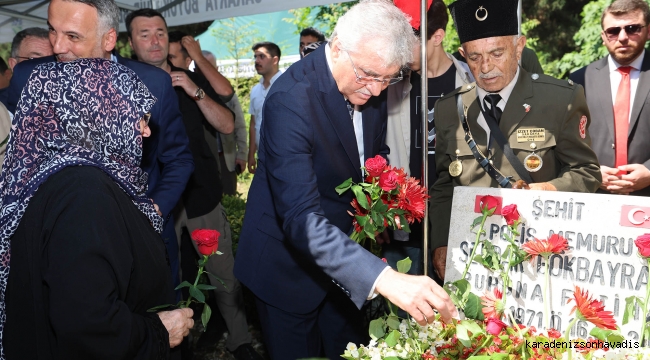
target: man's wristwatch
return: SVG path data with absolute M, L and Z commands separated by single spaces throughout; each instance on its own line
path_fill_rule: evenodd
M 203 89 L 199 88 L 196 91 L 195 96 L 194 94 L 194 99 L 198 101 L 199 100 L 203 99 L 205 97 L 205 93 Z

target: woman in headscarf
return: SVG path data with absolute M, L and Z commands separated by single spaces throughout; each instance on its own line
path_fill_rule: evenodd
M 143 137 L 149 136 L 148 113 L 156 99 L 133 71 L 112 61 L 101 59 L 82 59 L 71 62 L 42 64 L 32 73 L 16 110 L 0 182 L 0 310 L 1 359 L 167 359 L 171 348 L 178 345 L 193 325 L 191 309 L 147 313 L 147 309 L 174 301 L 170 270 L 163 241 L 158 233 L 162 230 L 162 218 L 156 213 L 152 201 L 145 196 L 147 176 L 140 168 Z

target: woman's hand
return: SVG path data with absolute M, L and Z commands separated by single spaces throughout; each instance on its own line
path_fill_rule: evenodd
M 182 342 L 183 338 L 189 334 L 189 330 L 194 327 L 193 310 L 189 308 L 183 308 L 170 311 L 163 311 L 157 313 L 161 321 L 169 333 L 169 338 L 170 348 L 173 348 L 177 346 Z

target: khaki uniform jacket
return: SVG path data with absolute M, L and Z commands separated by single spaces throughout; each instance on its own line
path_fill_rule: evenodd
M 595 154 L 591 148 L 591 141 L 587 130 L 590 118 L 582 86 L 576 85 L 544 75 L 533 76 L 520 67 L 519 77 L 504 109 L 499 126 L 517 158 L 523 163 L 526 156 L 532 153 L 531 143 L 535 142 L 535 152 L 543 158 L 543 164 L 539 170 L 530 174 L 534 182 L 549 182 L 560 191 L 595 192 L 601 182 L 600 168 Z M 480 111 L 475 83 L 462 87 L 442 98 L 435 104 L 437 138 L 436 147 L 436 169 L 439 178 L 431 189 L 430 213 L 432 250 L 447 245 L 453 192 L 454 186 L 498 187 L 497 182 L 490 177 L 475 159 L 465 140 L 465 134 L 458 114 L 455 94 L 460 93 L 467 112 L 467 118 L 471 134 L 483 154 L 487 155 L 487 134 L 477 122 Z M 493 165 L 505 176 L 511 176 L 518 181 L 518 175 L 493 139 Z M 518 141 L 517 129 L 544 128 L 544 141 Z M 459 152 L 458 158 L 462 163 L 462 173 L 457 177 L 451 177 L 448 170 L 451 162 L 455 160 L 457 148 Z

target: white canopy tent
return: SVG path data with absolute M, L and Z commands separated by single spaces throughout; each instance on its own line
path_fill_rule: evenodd
M 125 31 L 123 20 L 128 12 L 141 8 L 150 7 L 162 12 L 169 26 L 175 26 L 247 15 L 273 12 L 303 7 L 323 5 L 338 2 L 331 0 L 152 0 L 120 0 L 116 2 L 122 11 L 120 22 L 120 31 Z M 46 28 L 47 11 L 49 0 L 24 1 L 16 0 L 0 0 L 0 43 L 11 42 L 15 34 L 25 28 L 34 27 L 41 27 Z

